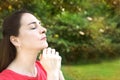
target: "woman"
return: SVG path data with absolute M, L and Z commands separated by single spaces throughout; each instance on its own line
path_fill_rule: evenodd
M 12 14 L 4 20 L 2 27 L 3 27 L 3 38 L 0 45 L 0 80 L 64 80 L 64 78 L 60 69 L 61 65 L 61 58 L 58 53 L 58 52 L 55 51 L 55 49 L 48 48 L 47 49 L 48 45 L 46 37 L 46 34 L 45 34 L 47 30 L 43 27 L 42 28 L 41 23 L 35 16 L 28 12 L 24 10 L 20 10 L 22 11 L 18 11 Z M 40 61 L 38 61 L 36 60 L 38 53 L 42 50 L 43 50 L 43 54 L 41 56 Z

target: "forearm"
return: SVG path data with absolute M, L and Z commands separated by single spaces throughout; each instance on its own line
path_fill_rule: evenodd
M 59 80 L 59 71 L 53 71 L 55 72 L 49 71 L 51 72 L 47 72 L 47 80 Z
M 61 70 L 60 69 L 59 76 L 59 80 L 65 80 L 65 79 Z
M 65 79 L 61 70 L 57 71 L 51 72 L 47 72 L 47 80 L 65 80 Z

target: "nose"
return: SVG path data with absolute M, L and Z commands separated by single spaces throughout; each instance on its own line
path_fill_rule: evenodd
M 40 34 L 46 33 L 47 31 L 47 29 L 41 26 L 40 29 Z

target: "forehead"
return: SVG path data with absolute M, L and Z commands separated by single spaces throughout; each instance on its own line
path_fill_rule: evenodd
M 26 25 L 32 22 L 38 22 L 39 20 L 33 15 L 29 13 L 24 13 L 22 16 L 20 21 L 21 25 Z

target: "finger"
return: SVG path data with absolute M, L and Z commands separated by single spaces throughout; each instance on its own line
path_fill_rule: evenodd
M 60 62 L 62 59 L 62 57 L 60 55 L 59 58 Z
M 56 55 L 59 56 L 59 52 L 56 52 Z
M 51 53 L 51 48 L 48 48 L 47 50 L 47 54 L 50 55 Z
M 42 59 L 42 54 L 40 54 L 39 59 Z
M 51 54 L 54 55 L 55 55 L 55 49 L 52 49 L 52 50 Z
M 46 47 L 44 50 L 43 48 L 43 55 L 41 56 L 46 56 L 47 51 Z
M 62 58 L 59 54 L 59 52 L 56 52 L 56 56 L 57 56 L 59 60 L 62 60 Z

